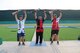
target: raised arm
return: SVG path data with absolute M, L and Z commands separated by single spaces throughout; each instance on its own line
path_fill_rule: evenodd
M 37 11 L 35 9 L 34 17 L 35 15 L 35 19 L 37 19 Z
M 44 12 L 44 19 L 48 18 L 47 17 L 45 9 Z
M 60 13 L 59 17 L 61 20 L 62 15 L 62 11 L 60 10 L 59 9 Z
M 53 11 L 49 11 L 51 18 L 52 21 L 53 19 Z
M 23 11 L 24 13 L 24 20 L 26 20 L 27 16 L 27 14 L 25 10 Z
M 17 22 L 18 18 L 17 15 L 18 11 L 16 11 L 11 14 L 14 15 Z

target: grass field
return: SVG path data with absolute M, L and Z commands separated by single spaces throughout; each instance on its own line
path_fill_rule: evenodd
M 79 34 L 80 36 L 80 29 L 67 28 L 61 28 L 59 34 L 59 39 L 62 40 L 77 40 L 78 36 Z M 44 35 L 44 39 L 47 40 L 49 40 L 51 32 L 51 30 L 52 29 L 48 28 L 46 29 L 45 30 Z
M 17 24 L 1 24 L 0 27 L 0 38 L 3 38 L 4 41 L 16 41 L 16 37 L 17 29 L 15 28 L 7 28 L 10 26 L 15 26 Z M 60 30 L 59 34 L 60 40 L 77 40 L 77 38 L 80 34 L 80 28 L 60 28 Z M 35 30 L 35 28 L 27 28 L 26 30 L 25 28 L 26 37 L 24 38 L 28 41 L 31 41 Z M 51 32 L 51 28 L 44 28 L 44 39 L 45 41 L 49 41 Z M 74 26 L 79 27 L 80 25 L 80 24 L 60 24 L 60 26 Z M 26 26 L 34 26 L 36 24 L 26 24 Z M 44 26 L 50 26 L 52 24 L 44 24 Z
M 6 26 L 2 25 L 4 26 L 0 26 L 0 38 L 1 38 L 5 41 L 16 41 L 17 39 L 16 40 L 17 36 L 17 29 L 16 28 L 14 29 L 15 28 L 10 29 L 12 28 L 8 28 L 7 24 Z M 34 29 L 28 28 L 29 29 L 25 29 L 26 35 L 25 37 L 27 41 L 31 41 L 34 33 Z

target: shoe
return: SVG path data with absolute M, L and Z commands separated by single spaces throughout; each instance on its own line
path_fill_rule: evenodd
M 38 44 L 41 46 L 42 44 L 43 43 Z
M 53 41 L 51 41 L 50 45 L 54 44 L 53 43 Z
M 20 43 L 17 45 L 20 46 L 22 44 Z
M 57 41 L 58 46 L 59 45 L 59 41 Z
M 35 43 L 35 45 L 38 45 L 38 43 Z
M 22 44 L 23 45 L 25 45 L 24 41 Z

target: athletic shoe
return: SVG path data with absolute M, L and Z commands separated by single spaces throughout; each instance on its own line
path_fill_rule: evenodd
M 57 41 L 58 46 L 59 45 L 59 41 Z
M 23 45 L 25 45 L 24 41 L 22 44 Z
M 39 43 L 35 43 L 35 46 L 39 45 L 37 44 Z
M 17 45 L 20 46 L 22 44 L 20 43 Z
M 42 44 L 43 43 L 38 44 L 41 46 Z
M 53 41 L 51 41 L 50 45 L 54 44 L 53 43 Z

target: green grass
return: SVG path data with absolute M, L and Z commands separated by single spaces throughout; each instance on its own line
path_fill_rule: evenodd
M 80 28 L 62 28 L 59 33 L 60 35 L 60 39 L 63 40 L 77 40 L 77 39 L 80 34 Z
M 13 28 L 8 28 L 8 26 L 15 26 L 17 24 L 0 24 L 0 38 L 1 38 L 5 41 L 16 41 L 17 33 L 17 29 L 15 28 L 11 29 Z M 59 34 L 60 40 L 77 40 L 78 35 L 80 35 L 80 28 L 64 28 L 60 28 L 60 30 Z M 27 41 L 31 41 L 35 30 L 34 28 L 27 28 L 26 30 L 25 28 L 25 32 L 26 34 L 25 38 Z M 51 34 L 51 28 L 44 28 L 44 40 L 49 41 Z M 80 26 L 80 24 L 60 24 L 60 26 L 77 26 L 75 27 L 79 26 L 78 27 Z M 35 24 L 25 24 L 28 26 L 35 26 Z M 50 26 L 52 24 L 43 24 L 46 26 Z
M 60 28 L 59 35 L 59 39 L 62 40 L 77 40 L 78 36 L 80 36 L 80 28 Z M 46 41 L 50 40 L 51 33 L 51 29 L 49 28 L 45 28 L 44 31 L 44 40 L 48 40 Z M 72 23 L 68 23 L 64 24 L 60 24 L 60 26 L 71 26 L 80 27 L 80 23 L 70 24 Z M 50 26 L 52 24 L 45 24 L 46 26 Z
M 80 34 L 80 29 L 72 28 L 61 28 L 59 32 L 59 39 L 62 40 L 77 40 L 77 39 Z M 48 40 L 46 41 L 50 40 L 51 33 L 51 29 L 49 28 L 45 28 L 44 33 L 44 40 Z
M 13 29 L 9 28 L 6 26 L 0 26 L 0 38 L 1 38 L 5 41 L 16 41 L 17 35 L 17 29 Z M 29 29 L 25 29 L 25 33 L 26 33 L 25 39 L 28 41 L 31 41 L 32 38 L 34 33 L 34 29 L 28 28 Z

